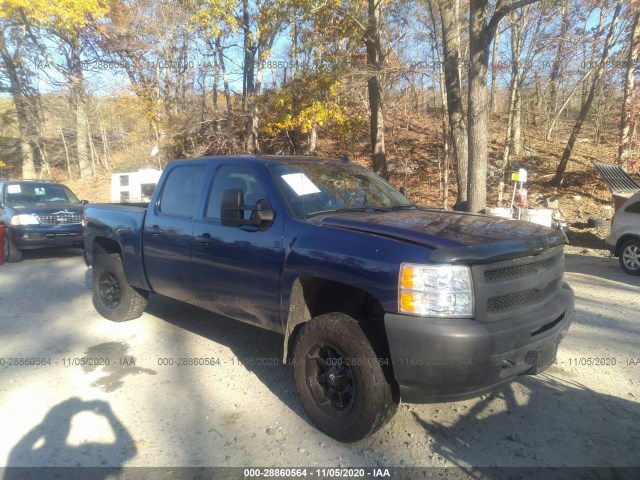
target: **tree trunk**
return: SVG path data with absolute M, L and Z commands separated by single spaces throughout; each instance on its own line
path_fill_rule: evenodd
M 487 77 L 489 57 L 489 49 L 492 36 L 487 28 L 487 16 L 488 4 L 487 0 L 471 0 L 470 4 L 471 12 L 469 28 L 470 55 L 469 64 L 468 123 L 469 128 L 468 149 L 469 167 L 468 186 L 468 212 L 479 212 L 486 207 L 486 188 L 488 153 L 488 104 Z
M 308 155 L 312 155 L 312 156 L 316 154 L 317 142 L 317 125 L 318 124 L 314 123 L 309 133 L 308 151 Z
M 457 188 L 458 192 L 456 204 L 454 208 L 458 210 L 466 210 L 468 174 L 468 148 L 467 127 L 465 123 L 461 86 L 461 80 L 459 75 L 460 53 L 460 32 L 458 18 L 458 11 L 459 1 L 439 0 L 438 4 L 441 18 L 444 56 L 444 69 L 447 111 L 457 169 Z
M 217 48 L 214 47 L 213 51 L 214 63 L 213 61 L 214 74 L 212 90 L 212 102 L 213 116 L 216 131 L 220 130 L 219 114 L 218 87 L 220 79 L 220 69 L 217 52 Z M 204 122 L 204 115 L 206 103 L 206 88 L 203 81 L 202 109 L 202 121 Z
M 584 76 L 574 85 L 572 89 L 567 96 L 563 104 L 557 112 L 551 121 L 546 132 L 545 141 L 549 142 L 553 133 L 556 124 L 562 114 L 569 103 L 571 99 L 576 92 L 591 74 L 593 71 L 593 67 L 585 72 Z
M 222 76 L 225 97 L 228 117 L 230 118 L 232 114 L 231 96 L 228 78 L 225 63 L 223 52 L 221 45 L 221 40 L 220 36 L 217 36 L 215 42 L 219 65 Z
M 514 123 L 513 119 L 515 111 L 516 97 L 516 90 L 514 87 L 514 79 L 512 79 L 512 83 L 510 91 L 509 111 L 508 115 L 507 128 L 505 136 L 505 143 L 503 153 L 502 162 L 500 166 L 501 171 L 504 172 L 508 165 L 512 153 L 512 130 Z
M 388 175 L 386 155 L 383 98 L 381 80 L 381 74 L 382 64 L 384 60 L 381 46 L 380 29 L 380 0 L 368 0 L 368 21 L 365 36 L 365 42 L 367 53 L 367 65 L 369 70 L 368 89 L 368 94 L 370 114 L 370 136 L 373 166 L 374 172 L 386 179 Z
M 605 64 L 609 54 L 614 38 L 622 5 L 622 0 L 618 0 L 613 15 L 608 33 L 603 48 L 602 53 L 593 78 L 592 83 L 570 136 L 556 171 L 556 173 L 550 184 L 560 188 L 563 184 L 567 165 L 572 153 L 574 146 L 583 124 L 591 107 L 597 89 L 604 72 Z
M 260 111 L 258 102 L 261 89 L 263 74 L 263 66 L 266 55 L 261 47 L 258 58 L 254 89 L 250 98 L 249 104 L 250 108 L 249 115 L 249 138 L 248 151 L 251 153 L 257 153 L 260 151 L 259 144 L 259 127 Z
M 253 47 L 252 38 L 252 34 L 250 24 L 249 0 L 242 0 L 242 5 L 243 33 L 244 37 L 243 42 L 244 59 L 243 66 L 243 92 L 242 107 L 244 112 L 246 113 L 248 98 L 253 90 L 253 83 L 255 52 Z
M 9 92 L 11 93 L 16 112 L 18 123 L 19 144 L 22 160 L 22 178 L 36 178 L 36 172 L 33 147 L 31 143 L 29 111 L 27 101 L 23 95 L 23 87 L 18 70 L 19 66 L 14 62 L 14 58 L 9 52 L 6 45 L 4 31 L 0 33 L 0 54 L 6 73 L 9 78 Z
M 442 194 L 442 208 L 447 209 L 448 207 L 449 187 L 449 183 L 450 137 L 451 130 L 449 126 L 446 92 L 446 81 L 442 62 L 439 62 L 439 80 L 442 108 L 443 106 L 441 117 L 443 149 L 442 174 L 442 186 L 441 190 Z
M 256 103 L 255 92 L 256 87 L 255 82 L 255 56 L 256 50 L 251 30 L 250 19 L 250 12 L 248 0 L 243 0 L 243 20 L 244 42 L 243 86 L 243 108 L 246 118 L 244 137 L 244 148 L 247 153 L 255 153 L 257 150 L 257 123 L 258 107 Z
M 548 121 L 554 117 L 557 111 L 558 105 L 558 96 L 559 84 L 561 73 L 561 67 L 563 60 L 565 44 L 569 26 L 569 11 L 568 0 L 563 0 L 561 7 L 562 17 L 559 38 L 558 38 L 556 54 L 552 64 L 549 79 L 549 96 L 550 94 L 547 116 Z
M 492 59 L 492 65 L 491 69 L 492 75 L 491 83 L 490 104 L 491 112 L 495 114 L 497 111 L 496 90 L 499 71 L 499 53 L 500 33 L 498 28 L 494 37 Z
M 62 141 L 64 147 L 66 163 L 68 176 L 70 181 L 72 178 L 72 174 L 70 158 L 69 152 L 62 127 L 63 126 L 59 125 L 59 128 Z
M 522 149 L 521 138 L 521 114 L 522 98 L 521 85 L 522 81 L 521 70 L 522 34 L 522 23 L 524 20 L 524 15 L 514 15 L 511 24 L 511 43 L 512 63 L 511 67 L 512 79 L 511 85 L 512 93 L 512 101 L 510 105 L 510 135 L 508 139 L 509 148 L 508 153 L 514 155 L 519 155 Z
M 76 158 L 80 174 L 80 178 L 89 178 L 93 175 L 87 142 L 88 142 L 86 99 L 84 89 L 84 80 L 80 52 L 79 40 L 74 38 L 71 42 L 71 54 L 69 67 L 72 99 L 75 109 L 76 149 Z
M 632 133 L 633 100 L 635 77 L 635 67 L 638 61 L 640 46 L 640 11 L 636 11 L 630 33 L 629 38 L 629 49 L 627 57 L 627 69 L 624 88 L 624 94 L 620 125 L 620 136 L 618 153 L 617 164 L 624 164 L 629 158 Z
M 502 18 L 517 9 L 536 2 L 538 0 L 518 0 L 505 4 L 500 1 L 496 3 L 496 10 L 489 20 L 488 13 L 488 0 L 470 0 L 469 40 L 470 46 L 468 107 L 467 111 L 469 132 L 468 146 L 469 166 L 468 189 L 468 211 L 479 212 L 486 207 L 486 191 L 488 151 L 488 106 L 489 94 L 487 86 L 487 76 L 489 60 L 489 53 L 491 42 Z

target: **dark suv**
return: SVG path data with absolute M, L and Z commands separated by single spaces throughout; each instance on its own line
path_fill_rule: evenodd
M 55 246 L 82 246 L 82 222 L 83 204 L 69 188 L 56 182 L 28 180 L 0 180 L 0 223 L 5 226 L 5 231 L 3 247 L 5 261 L 14 262 L 21 260 L 22 256 L 21 250 Z

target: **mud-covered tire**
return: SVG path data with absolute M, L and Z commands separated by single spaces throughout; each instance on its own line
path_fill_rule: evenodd
M 341 313 L 332 313 L 319 316 L 304 324 L 296 337 L 293 352 L 294 375 L 296 387 L 303 407 L 314 424 L 326 434 L 342 442 L 355 442 L 373 433 L 385 424 L 395 413 L 398 403 L 394 398 L 392 387 L 386 379 L 379 359 L 366 336 L 353 318 Z
M 636 276 L 640 276 L 640 240 L 636 239 L 627 240 L 620 248 L 619 252 L 619 261 L 622 269 L 628 274 Z
M 8 263 L 18 262 L 22 260 L 22 251 L 16 248 L 10 237 L 9 231 L 5 227 L 4 238 L 2 247 L 3 249 L 4 261 Z
M 115 254 L 97 256 L 93 270 L 93 278 L 92 282 L 93 292 L 93 303 L 95 308 L 103 317 L 116 322 L 126 321 L 140 317 L 145 310 L 148 303 L 148 292 L 130 287 L 127 281 L 120 255 Z

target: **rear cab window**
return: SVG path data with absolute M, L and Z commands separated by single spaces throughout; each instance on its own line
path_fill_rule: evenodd
M 165 182 L 163 190 L 159 200 L 158 209 L 159 212 L 166 215 L 190 218 L 195 216 L 199 202 L 203 180 L 204 180 L 206 169 L 205 165 L 188 165 L 174 168 L 169 174 Z

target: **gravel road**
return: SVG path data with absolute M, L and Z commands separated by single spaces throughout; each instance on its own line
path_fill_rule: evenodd
M 576 317 L 567 338 L 560 347 L 557 363 L 539 377 L 527 377 L 480 398 L 462 402 L 425 405 L 402 405 L 390 424 L 372 436 L 353 445 L 340 444 L 316 430 L 307 419 L 297 399 L 290 368 L 280 365 L 281 337 L 159 296 L 152 296 L 146 313 L 141 318 L 120 325 L 101 318 L 91 304 L 91 273 L 75 250 L 26 252 L 24 262 L 0 266 L 0 466 L 112 466 L 201 467 L 205 466 L 390 467 L 406 466 L 435 467 L 640 466 L 640 278 L 623 274 L 616 259 L 566 255 L 567 279 L 577 292 Z

